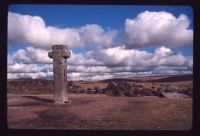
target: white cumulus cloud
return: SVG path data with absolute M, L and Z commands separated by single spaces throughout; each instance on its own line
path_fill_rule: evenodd
M 135 18 L 133 19 L 126 19 L 125 24 L 125 42 L 127 46 L 127 48 L 136 48 L 152 46 L 158 46 L 175 47 L 179 47 L 187 45 L 192 43 L 193 39 L 193 30 L 189 29 L 189 27 L 190 21 L 186 15 L 182 14 L 179 15 L 179 17 L 175 17 L 173 14 L 163 11 L 155 12 L 145 11 L 141 13 Z
M 12 44 L 21 43 L 27 44 L 36 47 L 50 49 L 52 45 L 57 44 L 64 44 L 68 46 L 70 48 L 80 47 L 84 47 L 88 45 L 107 46 L 105 47 L 112 45 L 113 40 L 117 33 L 117 31 L 115 30 L 110 30 L 106 31 L 100 26 L 96 24 L 87 24 L 84 26 L 77 28 L 60 28 L 52 26 L 47 26 L 42 18 L 38 16 L 34 16 L 18 14 L 18 13 L 9 12 L 8 15 L 8 42 Z
M 98 54 L 98 56 L 97 56 L 100 61 L 104 62 L 104 64 L 112 67 L 115 66 L 123 66 L 142 67 L 148 67 L 167 66 L 186 66 L 191 67 L 193 63 L 192 64 L 193 60 L 192 57 L 188 57 L 184 56 L 180 53 L 175 53 L 169 48 L 163 46 L 156 48 L 154 53 L 150 53 L 146 51 L 142 51 L 134 49 L 126 49 L 124 45 L 122 46 L 120 46 L 107 49 L 101 49 Z
M 72 56 L 68 60 L 68 80 L 100 80 L 108 78 L 113 78 L 128 77 L 138 75 L 165 74 L 185 74 L 192 73 L 193 64 L 193 60 L 192 56 L 184 56 L 180 53 L 175 53 L 169 48 L 163 46 L 156 48 L 154 52 L 152 53 L 146 51 L 142 51 L 134 49 L 126 49 L 124 45 L 122 46 L 115 47 L 104 49 L 100 48 L 95 51 L 90 51 L 83 53 L 75 54 L 72 50 L 71 52 Z M 48 58 L 47 51 L 31 47 L 27 47 L 26 49 L 20 49 L 12 54 L 8 54 L 10 63 L 8 66 L 8 78 L 22 78 L 28 77 L 32 75 L 35 78 L 52 78 L 52 72 L 53 70 L 52 59 L 50 63 L 43 58 Z M 48 76 L 45 76 L 45 71 Z
M 36 73 L 8 73 L 7 75 L 8 79 L 14 79 L 25 78 L 40 79 L 52 79 L 53 73 L 54 72 L 40 72 Z
M 18 63 L 31 64 L 29 63 L 36 64 L 51 64 L 53 62 L 51 58 L 48 57 L 48 52 L 49 51 L 38 48 L 30 47 L 28 47 L 24 49 L 20 49 L 15 52 L 10 54 L 9 52 L 8 57 L 8 65 L 12 65 L 13 64 Z

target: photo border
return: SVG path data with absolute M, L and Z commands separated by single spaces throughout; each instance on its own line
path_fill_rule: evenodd
M 0 134 L 7 135 L 50 135 L 146 135 L 153 136 L 157 135 L 161 136 L 168 135 L 181 135 L 179 136 L 188 135 L 193 135 L 198 133 L 200 129 L 200 69 L 200 65 L 199 67 L 200 59 L 200 10 L 198 9 L 199 5 L 198 4 L 198 0 L 155 0 L 2 0 L 0 3 L 0 15 L 1 19 L 0 28 L 0 37 L 1 35 L 0 44 L 0 71 L 1 75 L 0 82 L 0 110 L 1 108 L 0 115 Z M 148 5 L 146 6 L 154 5 L 154 6 L 158 5 L 167 6 L 167 5 L 172 6 L 190 6 L 193 10 L 193 16 L 194 20 L 193 21 L 194 25 L 193 30 L 194 35 L 193 44 L 193 116 L 192 129 L 188 131 L 176 131 L 168 130 L 170 131 L 162 130 L 151 130 L 153 131 L 147 130 L 67 130 L 61 129 L 63 130 L 37 129 L 9 129 L 7 126 L 7 26 L 8 6 L 12 4 L 70 4 L 93 5 Z

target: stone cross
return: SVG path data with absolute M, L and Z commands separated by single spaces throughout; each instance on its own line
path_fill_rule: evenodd
M 67 63 L 66 59 L 67 59 L 71 56 L 70 52 L 67 48 L 66 46 L 62 45 L 53 45 L 52 48 L 52 52 L 50 52 L 49 51 L 48 56 L 53 59 L 53 77 L 54 91 L 54 95 L 55 103 L 62 103 L 69 102 L 71 103 L 66 95 L 67 91 L 68 91 L 66 86 L 67 80 Z

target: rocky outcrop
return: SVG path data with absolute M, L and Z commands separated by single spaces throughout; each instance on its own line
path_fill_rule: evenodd
M 122 96 L 124 94 L 125 90 L 125 88 L 128 86 L 124 85 L 122 84 L 124 83 L 117 82 L 119 83 L 115 82 L 110 82 L 105 90 L 105 94 L 116 96 Z
M 112 82 L 108 84 L 107 88 L 105 88 L 105 94 L 111 95 L 114 96 L 126 96 L 130 97 L 145 96 L 156 96 L 163 97 L 161 93 L 155 89 L 147 88 L 145 88 L 145 87 L 141 85 L 137 85 L 133 83 L 129 82 Z
M 78 86 L 76 86 L 73 82 L 69 82 L 69 91 L 73 93 L 77 93 L 96 94 L 104 94 L 112 96 L 122 96 L 133 97 L 146 96 L 150 96 L 165 97 L 171 95 L 168 93 L 177 93 L 186 95 L 192 97 L 192 90 L 191 88 L 183 87 L 184 86 L 180 87 L 175 85 L 167 85 L 163 84 L 157 85 L 153 84 L 148 86 L 144 86 L 144 85 L 133 82 L 127 81 L 110 81 L 107 86 L 106 88 L 101 88 L 97 86 L 93 88 L 91 88 L 83 89 Z
M 152 96 L 165 97 L 174 95 L 178 96 L 178 94 L 169 94 L 172 93 L 177 93 L 185 95 L 192 97 L 193 93 L 193 88 L 182 85 L 181 86 L 165 84 L 140 84 L 135 82 L 127 81 L 110 81 L 107 86 L 108 87 L 102 88 L 98 86 L 85 88 L 84 88 L 80 86 L 75 82 L 69 81 L 68 84 L 68 92 L 71 93 L 76 93 L 95 94 L 104 94 L 112 96 L 122 96 L 133 97 L 148 96 Z M 7 88 L 8 86 L 8 92 L 16 91 L 14 92 L 21 91 L 31 93 L 35 91 L 38 92 L 47 93 L 53 93 L 53 81 L 49 80 L 35 79 L 22 79 L 18 80 L 14 80 L 8 81 Z
M 126 82 L 110 82 L 106 88 L 105 88 L 103 92 L 106 94 L 113 96 L 126 96 L 130 97 L 145 96 L 154 96 L 163 97 L 167 96 L 166 93 L 181 93 L 189 96 L 192 97 L 192 89 L 188 88 L 180 88 L 176 86 L 170 86 L 164 85 L 156 86 L 152 85 L 151 87 L 147 87 L 140 85 L 134 84 L 136 83 Z

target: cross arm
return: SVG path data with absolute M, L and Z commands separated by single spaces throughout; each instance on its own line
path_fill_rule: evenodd
M 48 56 L 49 58 L 53 58 L 53 52 L 48 52 Z
M 68 50 L 64 50 L 63 53 L 63 58 L 66 59 L 70 57 L 71 55 L 70 51 Z

